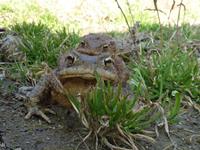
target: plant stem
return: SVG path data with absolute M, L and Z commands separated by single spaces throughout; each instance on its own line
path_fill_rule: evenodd
M 157 0 L 153 0 L 154 2 L 154 6 L 157 13 L 158 21 L 159 19 L 160 31 L 160 37 L 161 39 L 160 48 L 164 47 L 163 46 L 163 31 L 160 17 L 159 10 L 157 6 Z
M 123 16 L 128 27 L 128 29 L 131 35 L 131 29 L 126 16 L 121 7 L 118 1 L 119 0 L 115 0 L 115 1 L 117 4 L 117 5 L 121 12 Z

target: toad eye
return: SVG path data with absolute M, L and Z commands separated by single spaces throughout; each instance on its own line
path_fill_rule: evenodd
M 80 45 L 81 47 L 85 47 L 86 45 L 85 41 L 81 41 Z
M 108 44 L 104 45 L 103 44 L 103 48 L 104 50 L 108 49 Z
M 114 63 L 113 59 L 111 57 L 107 57 L 109 58 L 104 59 L 104 65 L 107 66 L 108 66 Z
M 65 60 L 67 64 L 67 65 L 71 65 L 75 62 L 76 58 L 74 56 L 70 55 L 66 56 Z

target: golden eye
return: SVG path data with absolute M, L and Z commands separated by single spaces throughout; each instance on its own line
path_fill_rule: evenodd
M 80 42 L 81 47 L 85 47 L 86 45 L 85 41 L 81 41 L 81 44 Z
M 72 65 L 75 61 L 76 60 L 74 56 L 70 55 L 66 56 L 65 60 L 67 64 L 68 65 Z
M 103 45 L 103 49 L 107 49 L 108 47 L 107 43 L 106 45 Z
M 111 57 L 107 57 L 109 58 L 104 59 L 104 64 L 105 66 L 109 66 L 109 65 L 113 64 L 114 61 L 113 60 Z

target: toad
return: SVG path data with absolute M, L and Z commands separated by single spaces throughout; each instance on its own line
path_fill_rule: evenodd
M 7 33 L 6 30 L 0 29 L 0 32 L 3 36 L 3 34 L 7 34 L 6 36 L 1 39 L 0 42 L 0 51 L 1 55 L 0 56 L 2 61 L 14 62 L 15 61 L 24 61 L 26 59 L 25 55 L 21 50 L 22 47 L 24 47 L 24 43 L 23 45 L 22 41 L 19 36 L 18 37 L 15 33 L 11 34 L 8 34 Z
M 116 50 L 116 45 L 115 40 L 111 37 L 105 34 L 97 33 L 91 33 L 87 35 L 86 35 L 81 38 L 81 41 L 79 45 L 78 46 L 77 51 L 88 55 L 98 55 L 102 53 L 107 53 L 112 54 L 116 53 L 117 49 Z
M 122 59 L 115 54 L 115 44 L 112 38 L 102 35 L 94 34 L 90 34 L 83 37 L 81 42 L 76 49 L 74 49 L 61 55 L 59 59 L 59 64 L 57 68 L 44 75 L 38 82 L 35 87 L 24 87 L 20 88 L 20 92 L 27 95 L 25 96 L 29 99 L 26 105 L 28 108 L 28 112 L 24 119 L 29 119 L 32 115 L 36 115 L 40 116 L 49 123 L 51 122 L 44 112 L 39 109 L 38 103 L 46 99 L 55 101 L 60 104 L 70 109 L 71 104 L 66 95 L 66 93 L 74 96 L 83 98 L 96 84 L 96 75 L 100 76 L 103 81 L 108 81 L 114 84 L 121 82 L 125 84 L 128 79 L 129 74 L 125 64 Z

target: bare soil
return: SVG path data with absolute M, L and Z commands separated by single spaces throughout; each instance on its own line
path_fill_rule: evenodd
M 10 81 L 5 80 L 1 82 L 0 99 L 0 150 L 74 150 L 87 134 L 88 132 L 82 125 L 75 113 L 69 113 L 69 111 L 59 106 L 54 105 L 50 106 L 57 114 L 55 115 L 48 114 L 52 122 L 53 123 L 49 124 L 37 117 L 33 117 L 29 120 L 25 120 L 24 117 L 26 113 L 26 109 L 23 104 L 24 102 L 16 99 L 13 93 L 16 92 L 17 87 L 15 87 L 14 83 Z M 186 150 L 200 150 L 200 113 L 189 107 L 186 111 L 179 116 L 179 123 L 170 126 L 171 137 L 176 146 L 177 147 L 172 146 L 172 143 L 166 135 L 163 129 L 159 129 L 160 135 L 156 140 L 157 141 L 154 145 L 150 145 L 146 143 L 140 143 L 145 149 L 150 150 L 159 150 L 164 149 L 169 150 L 173 149 Z M 91 138 L 84 143 L 79 147 L 80 150 L 89 149 L 93 150 L 95 144 L 94 138 Z M 99 146 L 98 150 L 106 150 L 107 148 Z M 13 84 L 15 88 L 11 92 L 10 90 Z

